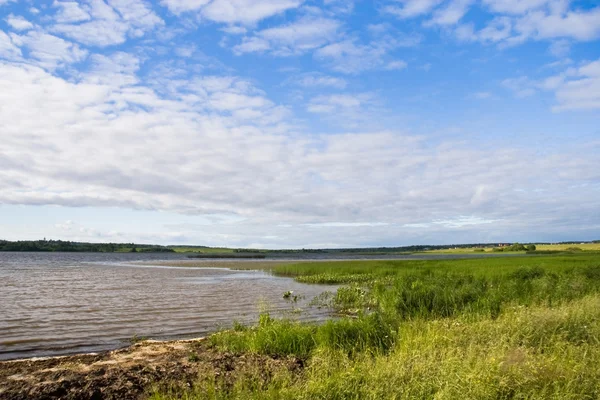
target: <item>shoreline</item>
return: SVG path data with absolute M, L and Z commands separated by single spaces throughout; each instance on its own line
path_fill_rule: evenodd
M 255 354 L 235 354 L 218 350 L 210 346 L 205 336 L 199 338 L 167 341 L 151 340 L 142 341 L 124 348 L 102 352 L 71 355 L 20 359 L 0 361 L 0 398 L 7 400 L 17 400 L 31 398 L 58 399 L 136 399 L 145 398 L 159 390 L 168 390 L 174 387 L 191 387 L 202 374 L 215 374 L 232 379 L 238 371 L 247 368 L 258 368 L 267 371 L 279 368 L 295 370 L 303 366 L 302 361 L 294 357 L 276 358 Z
M 189 342 L 199 342 L 207 339 L 210 335 L 195 338 L 183 339 L 168 339 L 164 340 L 154 339 L 145 339 L 123 346 L 116 347 L 98 351 L 84 352 L 76 352 L 65 354 L 42 356 L 35 356 L 0 360 L 0 366 L 2 363 L 19 362 L 32 362 L 52 360 L 56 360 L 64 358 L 87 356 L 101 356 L 110 353 L 128 349 L 137 345 L 143 344 L 166 344 L 178 342 L 184 343 Z

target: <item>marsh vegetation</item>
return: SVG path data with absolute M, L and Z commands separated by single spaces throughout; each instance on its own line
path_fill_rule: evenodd
M 236 324 L 235 329 L 220 332 L 209 337 L 209 346 L 216 351 L 241 356 L 256 354 L 276 359 L 296 358 L 301 368 L 272 370 L 267 374 L 260 368 L 235 370 L 225 378 L 216 369 L 204 371 L 190 387 L 183 387 L 174 382 L 169 389 L 162 388 L 153 392 L 152 399 L 188 398 L 339 399 L 419 398 L 454 399 L 594 399 L 600 397 L 600 294 L 600 255 L 588 254 L 459 260 L 401 261 L 358 261 L 287 264 L 270 268 L 275 274 L 292 277 L 301 282 L 343 284 L 336 292 L 317 301 L 336 310 L 340 317 L 321 324 L 310 324 L 272 318 L 268 313 L 261 314 L 258 324 L 251 326 Z

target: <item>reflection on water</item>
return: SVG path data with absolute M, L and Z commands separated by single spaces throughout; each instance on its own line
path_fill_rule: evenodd
M 306 298 L 296 305 L 307 311 L 298 318 L 308 320 L 318 320 L 326 317 L 327 311 L 302 307 L 315 296 L 332 287 L 301 284 L 287 278 L 278 278 L 261 271 L 235 271 L 216 268 L 186 268 L 131 265 L 127 262 L 144 261 L 150 264 L 162 259 L 183 259 L 180 255 L 122 254 L 0 253 L 0 359 L 53 355 L 103 350 L 123 346 L 134 336 L 161 339 L 202 336 L 221 327 L 227 327 L 234 321 L 255 322 L 262 303 L 268 305 L 270 310 L 281 313 L 293 307 L 281 297 L 285 291 L 292 290 Z

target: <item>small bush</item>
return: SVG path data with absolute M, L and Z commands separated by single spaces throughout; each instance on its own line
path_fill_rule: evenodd
M 566 248 L 566 251 L 575 252 L 579 252 L 584 251 L 580 248 L 575 246 L 571 246 L 571 247 Z

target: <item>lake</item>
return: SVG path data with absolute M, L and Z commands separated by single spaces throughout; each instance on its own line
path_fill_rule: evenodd
M 322 292 L 336 287 L 301 284 L 289 278 L 274 277 L 263 271 L 237 271 L 219 268 L 163 267 L 161 261 L 185 260 L 187 256 L 178 254 L 108 253 L 0 253 L 0 360 L 39 356 L 48 356 L 107 350 L 129 345 L 133 338 L 169 339 L 199 337 L 231 325 L 234 320 L 249 323 L 256 321 L 261 308 L 268 307 L 269 311 L 277 315 L 289 314 L 295 318 L 315 321 L 327 318 L 328 310 L 308 307 L 307 303 Z M 305 298 L 294 305 L 283 299 L 283 293 L 289 290 Z M 297 307 L 305 311 L 300 314 L 290 312 Z

